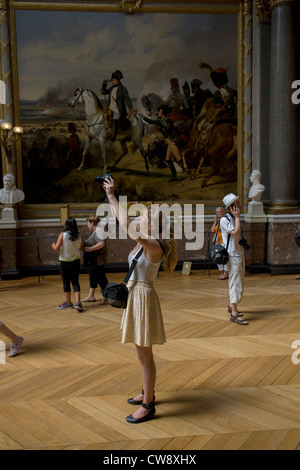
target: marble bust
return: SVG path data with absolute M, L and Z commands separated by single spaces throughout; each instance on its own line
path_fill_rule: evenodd
M 262 194 L 265 190 L 265 186 L 260 183 L 261 177 L 261 172 L 257 170 L 253 170 L 253 171 L 250 177 L 250 181 L 252 184 L 251 188 L 250 188 L 248 196 L 251 200 L 251 202 L 256 203 L 260 202 L 261 196 Z
M 251 200 L 248 205 L 248 212 L 245 216 L 245 221 L 254 222 L 259 222 L 263 223 L 267 222 L 267 217 L 264 211 L 264 207 L 263 203 L 260 199 L 262 194 L 265 190 L 265 186 L 260 183 L 261 177 L 262 176 L 261 172 L 257 170 L 253 170 L 250 176 L 250 181 L 252 185 L 249 191 L 248 196 Z
M 25 199 L 25 195 L 24 195 L 23 191 L 20 190 L 16 188 L 14 175 L 9 173 L 10 174 L 6 174 L 3 178 L 3 186 L 4 186 L 0 191 L 0 203 L 6 206 L 13 206 L 18 203 Z

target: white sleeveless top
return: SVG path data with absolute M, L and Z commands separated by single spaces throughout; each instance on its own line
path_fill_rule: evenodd
M 155 263 L 150 262 L 146 257 L 144 251 L 139 259 L 135 268 L 129 280 L 130 281 L 139 281 L 148 283 L 153 285 L 156 278 L 161 263 L 161 259 L 159 262 Z M 128 261 L 130 267 L 132 262 L 139 250 L 136 253 L 132 254 L 132 252 L 129 254 Z
M 70 236 L 68 232 L 63 232 L 63 243 L 61 248 L 60 251 L 59 259 L 60 261 L 71 262 L 77 259 L 80 259 L 81 255 L 81 251 L 80 249 L 82 241 L 81 237 L 80 237 L 74 241 L 70 240 Z

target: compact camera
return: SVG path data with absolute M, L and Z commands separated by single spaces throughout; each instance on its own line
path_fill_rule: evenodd
M 243 237 L 243 238 L 239 240 L 239 244 L 247 251 L 251 249 L 251 248 L 246 239 L 246 238 Z
M 103 184 L 106 179 L 112 178 L 114 177 L 110 174 L 105 174 L 102 176 L 96 176 L 95 179 L 95 183 L 98 184 Z

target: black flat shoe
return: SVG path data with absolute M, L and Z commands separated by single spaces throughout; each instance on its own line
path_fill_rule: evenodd
M 131 398 L 127 400 L 128 403 L 132 405 L 142 405 L 143 401 L 144 400 L 134 400 L 134 398 Z M 155 393 L 153 393 L 153 404 L 155 401 Z M 143 388 L 141 393 L 144 395 L 144 391 Z
M 153 401 L 152 403 L 148 404 L 146 404 L 142 403 L 141 406 L 146 409 L 149 410 L 147 414 L 144 417 L 140 418 L 134 418 L 132 414 L 126 417 L 126 421 L 129 423 L 135 423 L 133 424 L 145 422 L 150 420 L 153 419 L 156 411 L 155 406 Z

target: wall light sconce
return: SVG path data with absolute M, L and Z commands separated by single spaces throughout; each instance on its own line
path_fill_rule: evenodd
M 14 126 L 14 128 L 10 122 L 3 121 L 0 126 L 0 143 L 5 151 L 7 159 L 7 166 L 8 166 L 7 170 L 9 173 L 12 169 L 12 144 L 16 142 L 20 141 L 23 133 L 23 128 L 20 126 Z

